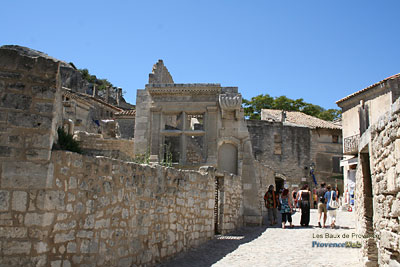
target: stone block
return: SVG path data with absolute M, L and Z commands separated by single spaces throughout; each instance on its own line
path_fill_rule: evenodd
M 4 190 L 0 190 L 0 211 L 7 211 L 9 208 L 10 197 L 10 193 L 9 192 Z
M 54 243 L 64 243 L 66 242 L 75 240 L 75 232 L 76 231 L 72 230 L 68 233 L 64 233 L 56 234 L 54 237 Z
M 27 228 L 23 227 L 0 227 L 0 237 L 1 239 L 6 238 L 26 238 L 27 236 Z
M 77 251 L 77 246 L 75 242 L 69 242 L 67 246 L 67 253 L 76 253 Z
M 41 164 L 29 162 L 8 162 L 2 164 L 1 183 L 1 187 L 6 188 L 33 189 L 38 189 L 51 187 L 53 182 L 53 164 Z
M 82 238 L 89 238 L 87 239 L 93 238 L 94 234 L 94 232 L 93 231 L 89 231 L 81 230 L 82 231 L 78 231 L 77 236 L 77 237 Z
M 20 73 L 5 71 L 0 71 L 0 79 L 18 79 L 18 80 L 22 78 L 23 75 Z
M 43 86 L 32 86 L 32 93 L 36 98 L 49 99 L 53 99 L 55 98 L 56 88 Z
M 33 161 L 36 160 L 49 160 L 50 158 L 51 153 L 50 149 L 27 149 L 26 152 L 26 156 L 27 160 Z
M 54 260 L 56 261 L 51 261 L 51 267 L 63 267 L 61 266 L 62 262 L 61 260 L 60 260 Z
M 12 205 L 12 210 L 23 212 L 27 210 L 27 198 L 28 194 L 26 192 L 22 191 L 15 191 L 13 192 Z
M 51 103 L 36 103 L 34 108 L 35 110 L 36 111 L 40 113 L 51 113 L 53 110 L 53 104 Z
M 9 83 L 8 85 L 8 89 L 20 91 L 24 91 L 26 87 L 24 83 L 22 82 L 16 82 L 14 83 Z
M 27 213 L 25 216 L 25 220 L 24 222 L 26 226 L 48 226 L 52 224 L 54 219 L 54 214 L 52 213 L 46 213 L 42 214 L 34 213 Z
M 31 247 L 31 243 L 27 241 L 11 241 L 9 242 L 4 242 L 3 245 L 3 253 L 6 255 L 25 254 L 27 255 L 30 254 Z
M 49 249 L 49 248 L 47 243 L 43 242 L 39 242 L 34 245 L 34 247 L 35 249 L 38 254 L 44 253 L 50 250 Z
M 395 192 L 396 190 L 396 184 L 397 176 L 395 171 L 395 167 L 392 167 L 388 170 L 387 175 L 387 191 L 390 192 Z
M 32 97 L 26 95 L 20 94 L 7 93 L 0 98 L 0 107 L 23 110 L 29 110 L 32 103 Z
M 45 148 L 50 149 L 52 144 L 51 145 L 50 138 L 50 134 L 38 134 L 30 133 L 29 135 L 25 137 L 25 143 L 27 147 L 34 148 Z
M 36 205 L 40 210 L 44 210 L 48 211 L 53 210 L 58 210 L 62 211 L 65 210 L 65 192 L 61 191 L 45 190 L 40 190 L 38 193 L 37 198 Z
M 0 121 L 5 122 L 7 119 L 7 112 L 5 110 L 1 110 L 0 115 Z
M 33 114 L 29 112 L 17 112 L 9 111 L 8 114 L 8 122 L 11 126 L 22 127 L 38 129 L 47 129 L 45 130 L 51 129 L 52 123 L 52 117 L 50 116 L 45 116 L 37 114 Z

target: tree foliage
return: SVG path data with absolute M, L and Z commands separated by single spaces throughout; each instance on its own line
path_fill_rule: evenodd
M 341 111 L 337 109 L 329 109 L 327 110 L 318 105 L 307 103 L 301 98 L 295 100 L 285 97 L 287 96 L 272 97 L 268 94 L 261 94 L 254 97 L 249 100 L 243 99 L 243 105 L 245 113 L 245 116 L 251 119 L 261 119 L 261 109 L 273 109 L 289 111 L 299 111 L 312 116 L 328 121 L 333 121 L 333 120 L 341 117 Z
M 83 79 L 84 79 L 90 83 L 95 84 L 96 84 L 97 89 L 101 91 L 101 90 L 105 90 L 108 87 L 113 87 L 112 83 L 111 83 L 106 79 L 98 79 L 95 75 L 91 75 L 88 70 L 88 69 L 84 68 L 86 69 L 79 69 L 80 73 L 81 72 Z

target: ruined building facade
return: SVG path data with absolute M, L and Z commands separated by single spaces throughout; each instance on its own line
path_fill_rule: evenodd
M 137 101 L 135 133 L 135 154 L 143 154 L 147 153 L 157 162 L 171 161 L 173 165 L 183 169 L 197 169 L 201 166 L 211 166 L 216 168 L 219 173 L 227 172 L 242 178 L 244 203 L 243 205 L 244 223 L 260 224 L 262 220 L 263 209 L 262 196 L 268 184 L 273 183 L 273 177 L 272 170 L 257 162 L 253 157 L 250 137 L 245 123 L 243 110 L 241 106 L 242 98 L 237 87 L 223 87 L 219 84 L 182 84 L 174 83 L 171 76 L 161 60 L 153 66 L 153 71 L 149 76 L 149 82 L 143 90 L 137 90 Z
M 366 266 L 396 266 L 400 264 L 399 244 L 400 238 L 399 232 L 400 200 L 400 163 L 400 115 L 400 74 L 397 74 L 350 95 L 338 101 L 338 106 L 342 108 L 344 146 L 343 151 L 346 157 L 341 163 L 344 167 L 345 187 L 354 191 L 355 198 L 354 202 L 357 222 L 357 231 L 364 236 L 362 249 L 360 251 L 360 258 Z
M 341 126 L 336 124 L 313 117 L 300 112 L 265 109 L 261 110 L 261 120 L 252 120 L 246 121 L 251 138 L 252 150 L 256 159 L 271 168 L 274 172 L 275 183 L 282 189 L 283 184 L 287 184 L 290 189 L 298 188 L 307 183 L 311 188 L 315 188 L 314 180 L 311 174 L 313 173 L 316 181 L 318 185 L 324 182 L 333 186 L 338 186 L 341 192 L 343 187 L 343 179 L 339 163 L 342 157 L 342 139 Z

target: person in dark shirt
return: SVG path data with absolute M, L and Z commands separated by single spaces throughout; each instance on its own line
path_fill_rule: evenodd
M 309 227 L 310 215 L 311 191 L 310 193 L 309 189 L 308 184 L 304 184 L 298 193 L 297 196 L 298 201 L 301 211 L 301 219 L 300 223 L 302 227 L 303 226 Z
M 326 184 L 324 182 L 322 183 L 321 184 L 321 189 L 320 187 L 317 191 L 318 205 L 318 225 L 321 229 L 321 221 L 322 213 L 324 213 L 322 228 L 323 226 L 325 229 L 325 226 L 327 218 L 327 209 L 324 196 L 327 191 L 326 187 L 325 189 Z

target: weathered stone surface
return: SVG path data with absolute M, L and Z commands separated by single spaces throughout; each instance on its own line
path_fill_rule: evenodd
M 42 214 L 36 213 L 28 213 L 25 215 L 25 219 L 24 222 L 26 226 L 48 226 L 53 223 L 54 217 L 54 213 L 46 213 Z
M 44 253 L 50 250 L 49 249 L 49 248 L 47 243 L 43 242 L 39 242 L 34 245 L 34 247 L 35 249 L 38 254 Z
M 4 188 L 36 189 L 47 188 L 52 185 L 53 177 L 53 164 L 41 164 L 29 162 L 8 162 L 2 164 L 1 185 Z
M 1 190 L 0 191 L 0 211 L 7 211 L 9 209 L 10 195 L 9 191 Z
M 18 211 L 22 212 L 27 210 L 27 193 L 23 191 L 14 191 L 13 193 L 12 206 L 12 210 Z
M 11 241 L 9 242 L 4 242 L 3 247 L 3 252 L 6 256 L 7 255 L 26 254 L 27 256 L 30 252 L 31 248 L 31 243 L 26 241 Z
M 27 236 L 27 228 L 21 227 L 0 227 L 0 238 L 26 238 Z
M 15 109 L 24 110 L 29 110 L 30 107 L 32 103 L 32 97 L 25 95 L 21 94 L 17 94 L 10 93 L 3 95 L 0 99 L 0 107 Z

